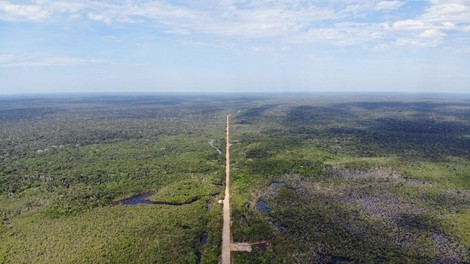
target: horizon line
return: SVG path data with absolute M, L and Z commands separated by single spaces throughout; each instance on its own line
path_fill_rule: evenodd
M 470 95 L 470 91 L 448 91 L 444 92 L 430 91 L 359 91 L 361 90 L 353 91 L 344 91 L 338 90 L 336 91 L 245 91 L 241 92 L 229 91 L 174 91 L 170 92 L 160 91 L 93 91 L 79 92 L 75 91 L 65 92 L 35 92 L 13 93 L 4 93 L 0 92 L 0 97 L 6 97 L 53 96 L 81 95 L 86 96 L 115 95 L 136 95 L 134 96 L 143 95 L 295 95 L 318 94 L 388 94 L 403 95 L 407 94 L 422 95 Z

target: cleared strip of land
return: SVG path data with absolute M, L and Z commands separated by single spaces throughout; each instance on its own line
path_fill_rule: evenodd
M 230 212 L 230 155 L 229 148 L 230 150 L 229 131 L 229 123 L 230 115 L 227 116 L 226 135 L 226 180 L 225 197 L 223 203 L 223 221 L 222 244 L 222 264 L 231 264 L 231 238 L 230 223 L 231 219 Z

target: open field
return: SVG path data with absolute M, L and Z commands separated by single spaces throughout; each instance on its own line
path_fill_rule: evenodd
M 231 113 L 231 200 L 233 240 L 239 242 L 269 241 L 249 252 L 232 252 L 232 263 L 334 263 L 339 261 L 355 263 L 470 263 L 470 97 L 445 95 L 396 95 L 353 94 L 346 96 L 327 94 L 309 94 L 304 96 L 230 95 L 193 96 L 187 95 L 103 96 L 0 98 L 0 242 L 0 263 L 84 263 L 127 262 L 150 263 L 217 263 L 220 257 L 222 233 L 222 206 L 215 201 L 224 198 L 225 160 L 208 142 L 224 152 L 226 116 Z M 120 200 L 147 193 L 149 204 L 119 205 Z

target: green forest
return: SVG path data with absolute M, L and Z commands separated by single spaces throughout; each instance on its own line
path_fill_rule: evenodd
M 233 241 L 258 243 L 251 252 L 232 252 L 233 263 L 470 263 L 470 96 L 435 94 L 342 94 L 316 93 L 302 95 L 231 94 L 195 95 L 76 95 L 0 97 L 0 263 L 218 263 L 220 258 L 222 225 L 222 205 L 217 202 L 224 198 L 225 174 L 225 156 L 214 149 L 225 153 L 225 117 L 231 113 L 231 200 Z

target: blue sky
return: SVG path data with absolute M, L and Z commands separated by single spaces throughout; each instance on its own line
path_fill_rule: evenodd
M 103 0 L 50 1 L 46 0 L 24 1 L 0 1 L 0 93 L 77 92 L 289 92 L 322 91 L 441 92 L 470 92 L 470 0 L 389 1 L 373 0 L 318 0 L 314 1 L 302 0 L 195 0 L 191 1 L 175 0 L 154 1 L 142 0 L 107 1 Z

